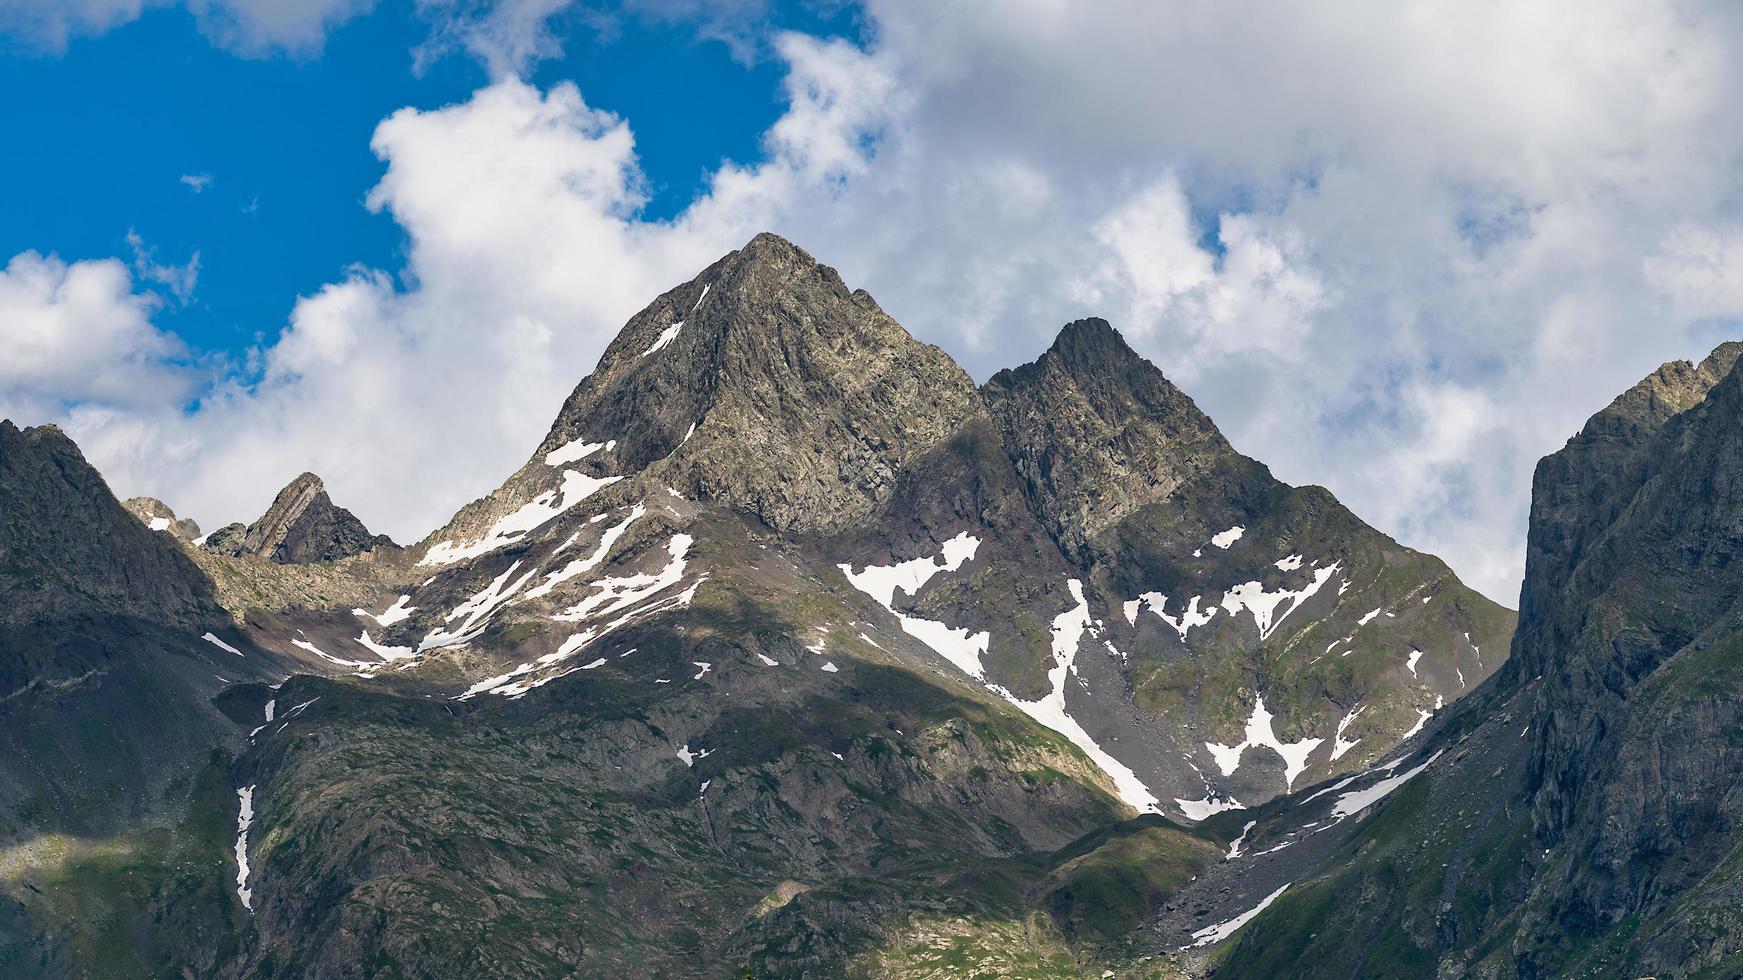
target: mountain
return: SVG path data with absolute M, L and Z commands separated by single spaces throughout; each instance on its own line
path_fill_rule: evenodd
M 341 559 L 378 547 L 395 547 L 386 535 L 374 535 L 349 511 L 332 503 L 319 476 L 305 471 L 278 493 L 266 513 L 251 525 L 231 524 L 213 532 L 200 543 L 208 551 L 233 557 L 252 555 L 281 564 L 306 564 Z
M 1521 613 L 1510 659 L 1490 683 L 1454 708 L 1418 751 L 1398 757 L 1351 789 L 1335 785 L 1318 801 L 1281 801 L 1246 829 L 1249 858 L 1203 880 L 1208 890 L 1240 882 L 1211 920 L 1282 890 L 1213 964 L 1217 977 L 1299 976 L 1733 976 L 1743 969 L 1738 785 L 1743 761 L 1734 748 L 1743 720 L 1743 595 L 1735 558 L 1743 544 L 1737 489 L 1743 470 L 1743 379 L 1735 367 L 1743 345 L 1725 344 L 1700 364 L 1668 363 L 1594 416 L 1564 449 L 1542 460 L 1535 475 Z M 1211 905 L 1195 882 L 1155 930 L 1162 941 L 1186 936 L 1194 904 Z M 1303 832 L 1329 815 L 1337 833 Z M 1295 844 L 1270 858 L 1256 855 L 1279 841 Z
M 329 976 L 426 975 L 955 976 L 969 965 L 1014 975 L 1099 975 L 1104 965 L 1172 976 L 1140 928 L 1184 888 L 1221 866 L 1227 823 L 1307 782 L 1350 774 L 1419 739 L 1424 722 L 1501 666 L 1512 614 L 1467 589 L 1440 563 L 1370 529 L 1320 488 L 1290 488 L 1235 450 L 1195 405 L 1100 320 L 1070 324 L 1040 360 L 977 386 L 946 354 L 910 336 L 870 298 L 791 243 L 763 234 L 634 315 L 569 398 L 527 463 L 424 540 L 402 550 L 370 535 L 307 475 L 285 489 L 262 520 L 185 543 L 104 504 L 188 582 L 189 609 L 165 621 L 165 642 L 236 659 L 190 688 L 190 713 L 227 722 L 199 733 L 208 775 L 165 786 L 159 807 L 129 815 L 71 860 L 22 831 L 0 888 L 16 906 L 0 923 L 0 971 L 53 975 Z M 94 862 L 123 842 L 169 839 L 209 850 L 178 865 L 162 852 L 113 874 Z M 79 517 L 90 501 L 21 482 L 16 493 L 60 501 L 36 526 Z M 68 564 L 72 592 L 97 588 L 102 565 Z M 168 597 L 120 594 L 113 607 L 170 608 Z M 205 925 L 146 929 L 172 909 Z M 79 702 L 55 709 L 76 722 L 102 706 Z

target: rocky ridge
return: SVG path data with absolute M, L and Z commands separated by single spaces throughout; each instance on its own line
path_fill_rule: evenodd
M 1423 721 L 1497 668 L 1511 616 L 1463 587 L 1443 565 L 1368 528 L 1318 488 L 1289 488 L 1233 450 L 1197 408 L 1103 323 L 1075 323 L 1040 361 L 978 388 L 944 353 L 912 339 L 868 297 L 788 242 L 762 235 L 635 315 L 572 396 L 525 467 L 415 547 L 360 549 L 367 532 L 339 518 L 317 482 L 294 482 L 256 525 L 209 537 L 238 555 L 184 549 L 223 624 L 191 644 L 239 661 L 208 697 L 234 727 L 211 742 L 235 796 L 220 813 L 234 886 L 200 900 L 224 903 L 224 935 L 183 956 L 154 949 L 140 961 L 211 976 L 352 975 L 370 961 L 402 971 L 714 975 L 748 965 L 760 974 L 915 973 L 936 941 L 991 957 L 1023 935 L 1048 971 L 1119 959 L 1134 927 L 1225 848 L 1219 821 L 1313 779 L 1351 772 L 1418 736 Z M 103 920 L 14 891 L 25 923 L 10 934 L 95 942 Z M 33 866 L 22 878 L 85 896 L 70 870 Z

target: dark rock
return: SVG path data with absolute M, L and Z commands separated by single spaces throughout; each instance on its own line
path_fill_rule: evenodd
M 332 503 L 319 477 L 311 473 L 303 473 L 281 490 L 263 517 L 245 528 L 233 523 L 210 534 L 203 545 L 207 550 L 231 556 L 254 555 L 282 564 L 305 564 L 337 560 L 380 547 L 396 547 L 386 535 L 373 535 L 351 512 Z

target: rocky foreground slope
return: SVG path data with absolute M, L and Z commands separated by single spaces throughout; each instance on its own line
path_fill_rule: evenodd
M 452 975 L 957 975 L 966 963 L 1014 975 L 1099 974 L 1102 963 L 1170 976 L 1182 962 L 1137 928 L 1230 847 L 1225 823 L 1295 787 L 1360 770 L 1421 738 L 1426 724 L 1503 665 L 1513 616 L 1460 584 L 1445 566 L 1370 529 L 1322 489 L 1288 487 L 1232 448 L 1197 407 L 1099 320 L 1071 323 L 1041 359 L 980 386 L 801 250 L 766 234 L 656 300 L 624 326 L 524 467 L 416 546 L 388 548 L 302 477 L 223 555 L 129 518 L 63 437 L 1 429 L 0 489 L 39 501 L 33 520 L 0 540 L 18 582 L 34 582 L 55 559 L 57 524 L 101 512 L 130 522 L 119 541 L 175 575 L 148 584 L 101 555 L 62 562 L 1 652 L 8 702 L 74 730 L 135 689 L 130 679 L 97 699 L 75 680 L 99 658 L 152 678 L 186 675 L 162 715 L 140 721 L 137 741 L 196 717 L 157 752 L 163 777 L 127 791 L 128 807 L 80 824 L 65 805 L 113 790 L 100 771 L 21 740 L 0 766 L 4 819 L 0 969 L 29 975 L 368 976 Z M 100 648 L 46 661 L 27 651 L 29 636 L 72 636 L 62 605 L 100 623 Z M 61 485 L 37 478 L 43 441 L 54 443 Z

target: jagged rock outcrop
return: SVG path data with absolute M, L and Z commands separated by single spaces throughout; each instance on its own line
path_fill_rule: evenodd
M 252 555 L 282 564 L 305 564 L 337 560 L 379 547 L 395 545 L 386 535 L 372 535 L 363 523 L 349 511 L 332 503 L 319 476 L 304 472 L 281 490 L 262 518 L 245 527 L 238 524 L 227 525 L 208 535 L 202 546 L 211 552 L 233 556 Z
M 171 508 L 156 498 L 141 496 L 122 501 L 122 505 L 154 531 L 169 531 L 185 541 L 194 541 L 202 537 L 199 525 L 193 519 L 178 519 Z

